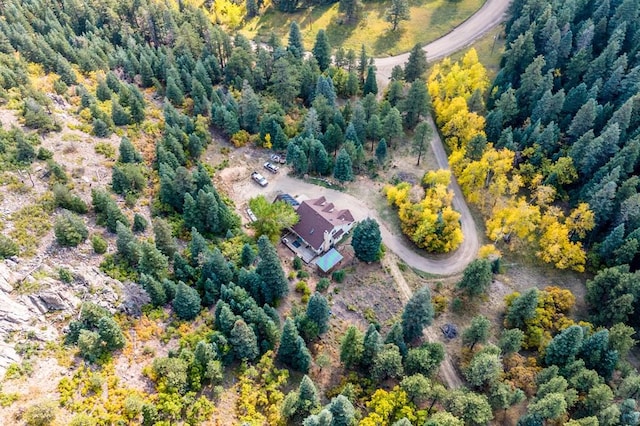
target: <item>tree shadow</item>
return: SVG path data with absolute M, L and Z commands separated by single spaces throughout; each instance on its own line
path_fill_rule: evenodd
M 358 19 L 352 22 L 347 22 L 343 15 L 341 14 L 331 19 L 326 31 L 331 46 L 336 47 L 342 46 L 346 40 L 350 37 L 360 23 L 362 16 Z
M 402 37 L 406 31 L 405 29 L 400 26 L 396 31 L 393 31 L 389 28 L 386 32 L 376 39 L 374 46 L 374 50 L 373 55 L 379 55 L 389 54 L 390 50 L 394 49 L 398 42 Z
M 451 26 L 451 22 L 458 14 L 459 5 L 455 2 L 448 1 L 436 8 L 431 16 L 431 24 L 435 26 L 439 26 L 445 24 L 445 26 Z

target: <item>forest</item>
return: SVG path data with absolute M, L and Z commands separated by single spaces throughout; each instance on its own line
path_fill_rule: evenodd
M 460 59 L 431 63 L 417 44 L 404 67 L 397 66 L 385 91 L 377 85 L 375 63 L 364 47 L 358 52 L 331 45 L 321 29 L 309 54 L 305 54 L 300 27 L 292 22 L 285 45 L 274 34 L 267 42 L 251 41 L 212 19 L 213 2 L 158 0 L 96 1 L 4 0 L 0 22 L 0 98 L 3 108 L 16 111 L 22 127 L 0 128 L 0 168 L 6 192 L 21 192 L 14 175 L 44 173 L 46 184 L 36 203 L 0 226 L 0 258 L 34 257 L 40 240 L 51 228 L 58 249 L 70 252 L 88 243 L 106 277 L 137 284 L 148 299 L 135 316 L 86 301 L 64 321 L 62 343 L 49 351 L 67 368 L 50 399 L 31 403 L 7 421 L 30 425 L 209 424 L 299 425 L 522 425 L 639 425 L 640 376 L 632 362 L 640 301 L 640 204 L 638 166 L 640 151 L 640 4 L 639 0 L 568 1 L 514 0 L 504 27 L 505 49 L 498 74 L 492 82 L 473 48 Z M 382 181 L 382 195 L 408 240 L 428 253 L 453 253 L 464 239 L 450 184 L 453 176 L 483 222 L 487 245 L 453 282 L 452 301 L 439 294 L 443 282 L 421 285 L 391 320 L 368 320 L 368 327 L 335 319 L 331 304 L 345 278 L 381 261 L 385 254 L 377 221 L 364 219 L 351 233 L 356 269 L 341 269 L 315 283 L 299 258 L 290 262 L 278 254 L 279 233 L 298 219 L 289 206 L 256 198 L 249 202 L 259 220 L 245 228 L 231 197 L 213 182 L 227 165 L 208 162 L 204 153 L 224 139 L 224 152 L 246 148 L 286 154 L 288 168 L 297 179 L 328 178 L 339 187 L 374 181 L 402 149 L 418 162 L 428 157 L 433 130 L 426 118 L 432 113 L 448 152 L 451 170 L 425 170 L 418 182 Z M 481 310 L 503 268 L 500 256 L 525 252 L 556 268 L 574 270 L 584 276 L 587 313 L 574 317 L 577 296 L 557 283 L 507 293 L 497 321 Z M 67 127 L 99 140 L 94 151 L 109 163 L 108 185 L 84 188 L 40 140 Z M 460 334 L 460 349 L 453 357 L 464 386 L 446 388 L 436 376 L 440 367 L 451 356 L 449 346 L 425 339 L 423 331 L 448 309 L 460 312 L 468 305 L 472 316 Z M 135 338 L 156 341 L 163 350 L 147 349 L 141 370 L 148 386 L 131 387 L 118 371 L 118 357 L 132 357 Z M 10 366 L 5 378 L 29 376 L 29 363 Z M 339 378 L 329 386 L 317 380 L 323 370 L 339 369 Z M 21 396 L 0 389 L 0 407 L 11 407 Z M 285 14 L 298 3 L 284 1 L 273 4 Z M 264 5 L 247 0 L 246 11 L 259 14 Z M 60 268 L 59 281 L 74 282 L 73 274 Z M 67 104 L 69 122 L 52 112 Z

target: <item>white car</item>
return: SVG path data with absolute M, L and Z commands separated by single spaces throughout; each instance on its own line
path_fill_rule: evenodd
M 252 208 L 248 208 L 247 207 L 246 212 L 248 216 L 250 221 L 253 222 L 257 221 L 257 218 L 251 209 Z
M 264 168 L 275 174 L 276 173 L 278 173 L 279 169 L 279 167 L 269 162 L 265 162 L 264 164 Z
M 265 187 L 268 185 L 268 182 L 266 178 L 259 173 L 255 171 L 251 174 L 251 178 L 260 185 L 260 186 Z

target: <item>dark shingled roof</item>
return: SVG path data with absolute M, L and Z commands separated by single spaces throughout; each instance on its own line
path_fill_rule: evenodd
M 300 219 L 298 223 L 292 227 L 293 231 L 308 243 L 315 249 L 318 250 L 324 241 L 324 233 L 329 232 L 335 227 L 343 224 L 353 222 L 354 218 L 348 209 L 339 210 L 335 209 L 334 203 L 328 203 L 324 196 L 317 199 L 308 200 L 301 203 L 297 210 Z

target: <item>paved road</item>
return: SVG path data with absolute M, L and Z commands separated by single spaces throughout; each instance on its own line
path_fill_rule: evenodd
M 480 10 L 450 32 L 442 37 L 424 46 L 423 49 L 427 54 L 427 59 L 430 61 L 443 58 L 469 45 L 493 28 L 502 22 L 510 4 L 511 0 L 487 0 Z M 409 53 L 383 58 L 376 58 L 375 63 L 377 70 L 378 87 L 382 88 L 387 86 L 390 77 L 392 68 L 397 65 L 403 65 L 408 59 Z

